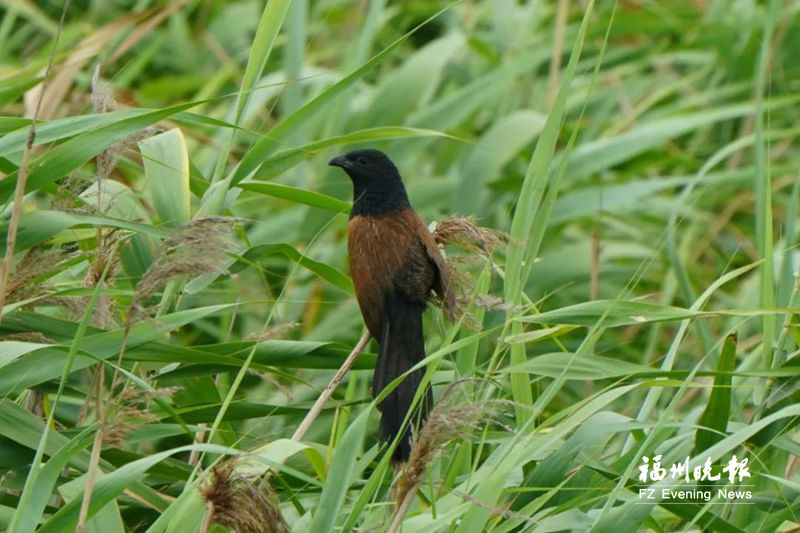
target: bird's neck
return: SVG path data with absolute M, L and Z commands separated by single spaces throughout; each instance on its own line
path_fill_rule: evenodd
M 357 216 L 368 216 L 379 217 L 411 206 L 404 186 L 399 179 L 396 180 L 388 180 L 384 182 L 364 184 L 354 183 L 353 207 L 350 214 L 350 218 Z

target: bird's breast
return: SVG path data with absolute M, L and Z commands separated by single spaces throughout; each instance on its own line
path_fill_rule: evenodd
M 403 266 L 413 237 L 401 220 L 392 220 L 385 217 L 379 218 L 364 216 L 359 216 L 350 220 L 348 227 L 348 248 L 351 271 L 354 276 L 366 275 L 365 285 L 381 285 L 388 284 Z
M 374 336 L 379 330 L 383 308 L 388 294 L 394 290 L 395 281 L 405 264 L 408 253 L 415 240 L 414 235 L 401 216 L 378 217 L 356 216 L 350 219 L 348 226 L 348 253 L 351 273 L 359 305 L 368 328 Z

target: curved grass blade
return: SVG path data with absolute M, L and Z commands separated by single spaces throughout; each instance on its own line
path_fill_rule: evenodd
M 351 207 L 350 203 L 318 192 L 302 189 L 280 184 L 267 182 L 245 182 L 237 185 L 238 188 L 277 198 L 285 199 L 294 203 L 302 204 L 338 213 L 347 213 Z
M 155 209 L 162 223 L 170 227 L 177 227 L 182 225 L 190 219 L 190 206 L 191 194 L 189 186 L 189 160 L 186 144 L 182 133 L 177 127 L 141 141 L 139 145 L 142 156 L 147 186 Z
M 337 519 L 342 511 L 342 505 L 351 482 L 356 465 L 356 460 L 358 453 L 361 449 L 371 409 L 366 409 L 350 424 L 341 441 L 337 445 L 325 484 L 309 530 L 312 533 L 326 533 L 334 530 Z
M 57 234 L 68 229 L 81 226 L 94 227 L 114 227 L 160 238 L 166 238 L 171 234 L 170 230 L 150 225 L 99 215 L 92 215 L 73 212 L 69 213 L 61 211 L 40 210 L 22 214 L 16 249 L 21 251 L 46 241 Z M 0 224 L 0 244 L 5 245 L 8 221 Z
M 144 113 L 140 115 L 120 120 L 94 130 L 81 134 L 46 152 L 32 162 L 27 182 L 28 190 L 39 190 L 65 177 L 105 149 L 133 134 L 173 115 L 197 105 L 202 102 L 191 102 Z M 18 171 L 0 181 L 0 202 L 6 202 L 13 193 L 17 178 Z
M 160 462 L 178 453 L 195 450 L 228 455 L 238 455 L 240 451 L 221 446 L 206 444 L 193 444 L 172 449 L 142 458 L 124 465 L 109 473 L 97 481 L 93 490 L 91 503 L 89 509 L 89 519 L 93 516 L 109 502 L 137 482 L 142 480 L 148 470 Z M 77 523 L 82 497 L 76 497 L 57 511 L 39 530 L 40 533 L 53 533 L 74 530 Z
M 512 244 L 508 247 L 504 291 L 504 300 L 513 307 L 521 302 L 521 297 L 533 259 L 531 237 L 534 233 L 534 226 L 543 195 L 551 174 L 551 166 L 558 138 L 566 112 L 568 91 L 576 71 L 594 5 L 592 0 L 587 6 L 565 70 L 562 77 L 554 104 L 541 132 L 523 182 L 511 224 L 510 236 Z M 516 409 L 517 427 L 524 426 L 530 413 L 526 408 L 533 404 L 530 380 L 526 374 L 511 374 L 512 399 L 519 405 Z M 511 364 L 519 364 L 525 360 L 525 351 L 522 345 L 515 344 L 511 346 L 510 360 Z M 521 327 L 512 325 L 512 334 L 522 333 Z M 540 220 L 539 224 L 545 224 L 547 220 Z
M 351 279 L 337 269 L 327 264 L 311 259 L 298 251 L 290 245 L 285 243 L 269 244 L 256 246 L 246 251 L 240 258 L 240 262 L 231 267 L 231 271 L 235 272 L 241 269 L 245 265 L 253 262 L 252 258 L 273 255 L 281 255 L 299 264 L 336 287 L 348 293 L 353 293 L 354 290 Z
M 724 373 L 719 375 L 714 378 L 713 386 L 708 403 L 698 422 L 701 427 L 696 433 L 694 450 L 693 455 L 699 455 L 700 452 L 709 448 L 721 440 L 724 436 L 727 429 L 730 414 L 731 400 L 731 385 L 732 379 L 731 375 L 725 373 L 735 370 L 737 339 L 736 334 L 726 336 L 716 370 Z

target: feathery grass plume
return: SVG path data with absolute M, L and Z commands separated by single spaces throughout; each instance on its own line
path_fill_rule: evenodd
M 396 484 L 395 499 L 399 506 L 406 498 L 421 482 L 428 466 L 436 455 L 448 442 L 469 436 L 477 429 L 486 425 L 486 420 L 493 420 L 497 402 L 477 402 L 471 400 L 465 385 L 473 380 L 469 380 L 456 382 L 447 387 L 441 398 L 430 412 L 422 428 L 413 440 L 409 460 L 404 466 Z
M 62 262 L 75 256 L 75 252 L 61 248 L 37 246 L 28 250 L 21 259 L 8 283 L 5 298 L 6 303 L 13 303 L 41 295 L 47 290 L 48 285 L 39 281 L 41 277 L 59 270 L 59 266 Z
M 113 401 L 108 407 L 108 413 L 106 417 L 103 435 L 103 443 L 107 446 L 118 447 L 123 444 L 128 434 L 135 429 L 158 420 L 156 416 L 142 408 L 132 405 Z
M 98 227 L 96 233 L 96 241 L 95 254 L 90 262 L 84 285 L 90 288 L 95 287 L 105 271 L 106 283 L 110 283 L 117 273 L 119 261 L 118 257 L 120 234 L 117 229 Z M 101 151 L 96 158 L 96 168 L 97 204 L 94 209 L 102 214 L 105 210 L 102 203 L 103 182 L 108 179 L 116 167 L 119 155 L 131 142 L 135 142 L 143 132 L 139 132 Z M 91 101 L 93 109 L 96 113 L 106 113 L 117 109 L 117 104 L 110 86 L 100 80 L 100 64 L 95 67 L 91 82 Z M 106 329 L 115 325 L 113 301 L 102 293 L 93 312 L 92 321 L 95 326 Z M 90 298 L 86 298 L 84 303 L 88 304 Z
M 131 145 L 131 136 L 119 142 L 114 144 L 100 152 L 96 158 L 96 177 L 98 184 L 98 208 L 100 208 L 100 199 L 102 187 L 102 182 L 110 176 L 116 166 L 120 152 L 127 147 Z M 100 64 L 95 67 L 91 81 L 91 93 L 90 97 L 93 110 L 97 113 L 105 113 L 116 110 L 118 106 L 111 87 L 100 79 Z M 138 133 L 133 136 L 138 137 L 142 133 Z
M 302 324 L 296 320 L 291 322 L 283 323 L 268 327 L 262 331 L 252 333 L 246 336 L 244 340 L 259 342 L 270 340 L 278 339 L 283 337 L 290 332 L 298 328 Z
M 98 63 L 95 67 L 91 81 L 91 102 L 93 110 L 97 113 L 105 113 L 117 109 L 117 103 L 109 86 L 104 82 L 100 80 L 100 66 Z
M 58 341 L 45 335 L 41 332 L 37 331 L 29 331 L 27 332 L 21 332 L 0 336 L 0 340 L 5 341 L 13 341 L 34 343 L 47 344 L 58 344 Z
M 132 134 L 104 149 L 95 158 L 95 173 L 94 178 L 90 179 L 75 172 L 58 181 L 58 187 L 51 203 L 53 209 L 95 213 L 104 213 L 112 203 L 113 198 L 107 198 L 103 203 L 103 184 L 111 175 L 116 168 L 119 157 L 122 152 L 134 146 L 140 141 L 158 132 L 158 128 L 148 127 Z M 97 64 L 92 77 L 91 84 L 90 102 L 95 113 L 105 113 L 117 110 L 118 106 L 113 94 L 111 87 L 100 79 L 100 68 Z M 80 195 L 95 182 L 97 183 L 96 206 L 87 203 Z M 106 231 L 103 227 L 97 231 Z M 106 209 L 102 206 L 106 203 Z
M 37 305 L 46 306 L 53 306 L 60 307 L 66 310 L 68 314 L 77 320 L 83 313 L 89 300 L 87 297 L 59 296 L 46 296 L 39 299 L 36 303 Z
M 129 136 L 101 151 L 96 157 L 97 205 L 97 210 L 102 212 L 102 195 L 103 181 L 109 178 L 116 167 L 120 154 L 140 141 L 154 134 L 158 130 L 154 128 L 146 128 Z M 111 87 L 100 79 L 100 64 L 95 67 L 91 81 L 91 93 L 90 98 L 93 110 L 97 113 L 105 113 L 117 110 L 118 106 Z
M 498 296 L 487 294 L 476 295 L 475 304 L 480 306 L 488 310 L 497 311 L 506 311 L 512 308 L 511 306 L 504 302 L 503 299 Z
M 131 306 L 128 320 L 129 324 L 139 319 L 147 312 L 143 303 L 169 282 L 181 277 L 192 277 L 208 273 L 219 272 L 233 244 L 231 226 L 239 220 L 231 217 L 213 216 L 193 218 L 163 242 L 159 249 L 155 260 L 139 281 Z
M 92 180 L 76 172 L 72 172 L 64 178 L 58 181 L 56 190 L 51 200 L 51 209 L 55 210 L 85 212 L 91 210 L 87 207 L 86 202 L 79 196 L 82 192 L 92 185 Z
M 95 251 L 89 264 L 86 276 L 84 280 L 84 287 L 94 288 L 100 282 L 105 271 L 105 281 L 107 285 L 111 283 L 118 271 L 120 263 L 119 251 L 121 247 L 122 233 L 117 229 L 98 228 L 96 236 L 96 244 Z M 114 316 L 114 305 L 112 299 L 103 293 L 99 297 L 93 310 L 92 319 L 93 325 L 102 329 L 109 329 L 117 325 Z M 84 307 L 89 304 L 90 296 L 80 299 Z
M 111 446 L 120 446 L 131 431 L 145 424 L 155 422 L 158 418 L 147 410 L 147 404 L 155 398 L 171 398 L 181 387 L 168 387 L 146 390 L 126 384 L 120 393 L 109 403 L 104 432 L 104 444 Z
M 208 504 L 211 515 L 211 521 L 219 523 L 239 533 L 288 533 L 289 529 L 277 505 L 277 499 L 268 484 L 262 484 L 261 489 L 254 480 L 236 471 L 236 459 L 230 459 L 212 468 L 207 481 L 200 489 L 201 494 Z
M 112 279 L 115 274 L 119 265 L 119 258 L 116 252 L 122 238 L 121 232 L 117 228 L 113 228 L 98 235 L 95 254 L 89 266 L 84 285 L 88 287 L 95 287 L 102 277 L 104 272 L 106 272 L 106 280 Z
M 509 239 L 508 235 L 496 230 L 479 226 L 475 217 L 467 216 L 453 215 L 436 223 L 433 233 L 435 241 L 441 246 L 453 245 L 465 249 L 478 252 L 489 260 L 496 249 L 505 247 Z M 468 305 L 472 302 L 479 304 L 483 301 L 480 296 L 471 294 L 476 285 L 475 279 L 466 268 L 469 264 L 475 262 L 474 258 L 467 256 L 447 256 L 446 261 L 452 289 L 456 296 L 456 316 L 461 316 L 464 327 L 470 330 L 477 330 L 481 326 L 475 318 L 466 312 Z M 434 303 L 444 310 L 444 303 L 440 298 L 435 298 Z
M 452 245 L 479 250 L 487 257 L 491 255 L 496 248 L 505 246 L 509 240 L 509 236 L 501 231 L 479 226 L 476 218 L 471 216 L 452 215 L 447 218 L 438 222 L 433 232 L 434 239 L 441 246 Z
M 481 324 L 470 310 L 469 305 L 471 300 L 477 300 L 477 296 L 470 294 L 470 292 L 475 290 L 476 284 L 475 278 L 467 269 L 468 264 L 474 262 L 459 256 L 449 256 L 445 258 L 450 281 L 450 289 L 455 295 L 455 308 L 453 311 L 456 318 L 461 320 L 461 324 L 465 329 L 475 332 L 480 329 Z M 432 301 L 434 305 L 446 312 L 446 303 L 438 294 L 434 294 Z

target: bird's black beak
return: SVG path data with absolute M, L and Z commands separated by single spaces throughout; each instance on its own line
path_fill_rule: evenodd
M 346 170 L 351 167 L 351 162 L 343 156 L 336 156 L 330 160 L 328 164 L 331 166 L 337 166 L 342 168 Z

